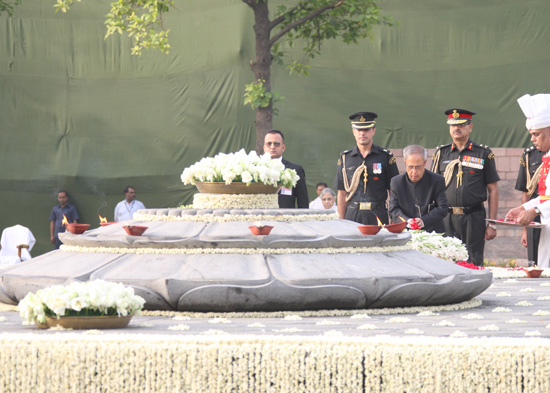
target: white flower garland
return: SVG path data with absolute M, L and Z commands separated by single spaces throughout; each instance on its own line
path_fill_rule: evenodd
M 278 208 L 278 194 L 223 194 L 201 193 L 195 193 L 193 199 L 193 208 L 196 209 L 271 209 Z
M 256 337 L 235 337 L 214 329 L 204 336 L 181 335 L 127 334 L 83 335 L 65 331 L 61 334 L 5 334 L 0 336 L 2 359 L 0 366 L 0 391 L 24 393 L 59 392 L 156 392 L 160 393 L 183 392 L 295 392 L 308 393 L 331 392 L 442 392 L 454 393 L 471 392 L 550 392 L 550 340 L 540 337 L 541 333 L 535 330 L 526 332 L 526 338 L 467 338 L 460 330 L 453 333 L 454 338 L 422 337 L 413 329 L 409 329 L 411 336 L 399 337 L 376 336 L 366 337 L 343 337 L 338 335 L 285 337 L 278 336 Z
M 222 248 L 203 248 L 187 249 L 165 248 L 132 248 L 110 247 L 89 247 L 79 246 L 61 245 L 60 250 L 69 252 L 90 253 L 141 254 L 167 254 L 198 255 L 202 254 L 209 255 L 239 254 L 254 255 L 276 255 L 299 254 L 341 254 L 364 253 L 378 253 L 406 251 L 411 249 L 408 245 L 399 246 L 377 247 L 366 247 L 320 248 Z
M 212 214 L 172 216 L 168 215 L 157 215 L 141 213 L 134 213 L 134 220 L 139 221 L 177 221 L 200 222 L 216 222 L 220 223 L 238 221 L 247 221 L 249 222 L 262 221 L 293 222 L 312 221 L 327 221 L 338 220 L 339 216 L 335 213 L 331 214 L 314 214 L 280 215 L 239 215 L 227 214 L 223 216 L 217 216 Z

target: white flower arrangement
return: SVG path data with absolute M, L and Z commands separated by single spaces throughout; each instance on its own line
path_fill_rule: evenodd
M 295 170 L 286 168 L 280 159 L 272 159 L 268 153 L 259 157 L 254 150 L 247 154 L 243 148 L 239 152 L 226 154 L 220 153 L 213 157 L 205 157 L 198 162 L 185 169 L 181 175 L 181 179 L 184 184 L 195 184 L 197 181 L 202 182 L 224 182 L 228 185 L 234 182 L 242 182 L 249 185 L 253 182 L 276 186 L 280 184 L 284 187 L 291 188 L 296 185 L 299 178 Z
M 41 289 L 34 293 L 28 293 L 19 303 L 20 316 L 24 319 L 24 324 L 42 323 L 46 322 L 46 317 L 79 316 L 126 316 L 139 315 L 145 302 L 142 297 L 135 295 L 133 287 L 127 287 L 120 283 L 116 283 L 99 280 L 84 282 L 75 281 L 67 285 L 56 285 Z
M 459 239 L 452 237 L 445 237 L 442 235 L 434 232 L 416 231 L 411 231 L 411 239 L 409 243 L 415 250 L 441 258 L 451 262 L 462 261 L 466 261 L 468 258 L 468 253 L 466 247 Z
M 194 195 L 193 204 L 194 208 L 199 209 L 269 209 L 278 208 L 278 194 L 222 194 L 198 193 Z

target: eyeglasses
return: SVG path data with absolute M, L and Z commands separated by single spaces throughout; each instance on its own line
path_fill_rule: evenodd
M 281 144 L 281 142 L 265 142 L 265 146 L 272 147 L 270 146 L 279 147 Z

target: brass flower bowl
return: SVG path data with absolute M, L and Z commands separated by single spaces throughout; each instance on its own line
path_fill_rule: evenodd
M 233 182 L 227 186 L 224 182 L 196 182 L 195 184 L 200 193 L 228 194 L 275 194 L 279 191 L 280 187 L 275 187 L 271 185 L 267 185 L 262 183 L 250 183 L 248 186 L 246 183 L 238 182 Z

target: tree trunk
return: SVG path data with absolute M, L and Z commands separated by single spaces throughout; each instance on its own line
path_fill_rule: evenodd
M 256 48 L 256 57 L 250 66 L 254 74 L 255 81 L 264 80 L 264 87 L 266 92 L 271 92 L 270 70 L 272 59 L 270 42 L 271 24 L 269 17 L 268 0 L 242 0 L 253 9 L 255 22 L 254 27 Z M 256 116 L 255 120 L 256 134 L 256 150 L 259 154 L 263 154 L 263 143 L 266 132 L 272 128 L 273 104 L 271 101 L 267 107 L 256 108 Z

